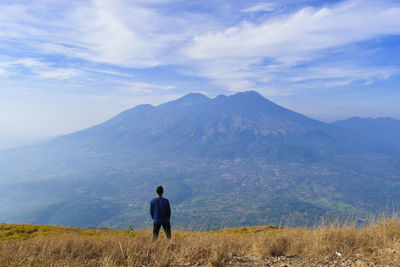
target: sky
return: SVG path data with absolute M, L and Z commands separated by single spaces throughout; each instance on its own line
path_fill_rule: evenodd
M 92 0 L 67 1 L 59 0 L 1 0 L 0 8 L 0 150 L 80 130 L 102 122 L 135 105 L 149 103 L 155 105 L 180 97 L 191 92 L 200 92 L 211 98 L 221 94 L 228 95 L 253 89 L 278 104 L 319 120 L 330 122 L 354 116 L 400 118 L 400 2 L 381 0 L 318 1 L 312 0 L 281 0 L 277 1 L 229 0 Z

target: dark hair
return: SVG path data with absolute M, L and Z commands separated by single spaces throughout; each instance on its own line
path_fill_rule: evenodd
M 163 188 L 161 185 L 157 187 L 156 192 L 157 194 L 162 195 L 163 193 Z

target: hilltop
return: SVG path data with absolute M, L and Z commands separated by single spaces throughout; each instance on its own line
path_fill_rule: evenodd
M 212 98 L 193 93 L 157 106 L 139 105 L 123 112 L 99 125 L 34 146 L 0 152 L 0 221 L 7 222 L 89 227 L 145 228 L 149 226 L 148 205 L 157 185 L 162 184 L 172 205 L 174 226 L 181 229 L 208 230 L 214 228 L 270 224 L 293 221 L 300 226 L 312 225 L 322 217 L 357 216 L 362 222 L 367 214 L 398 206 L 400 198 L 400 147 L 398 139 L 400 126 L 399 120 L 353 118 L 349 120 L 330 124 L 313 119 L 278 105 L 253 91 Z
M 364 228 L 357 229 L 354 224 L 331 224 L 314 229 L 267 226 L 245 227 L 202 232 L 173 231 L 173 239 L 169 242 L 162 233 L 160 240 L 154 243 L 151 241 L 152 235 L 150 231 L 86 229 L 35 225 L 0 225 L 0 266 L 19 266 L 23 265 L 36 266 L 97 266 L 101 265 L 112 266 L 283 266 L 396 266 L 400 264 L 399 242 L 400 234 L 400 224 L 395 216 L 391 219 L 383 219 Z

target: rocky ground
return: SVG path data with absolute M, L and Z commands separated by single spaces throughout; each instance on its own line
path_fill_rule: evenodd
M 335 256 L 331 257 L 323 257 L 311 260 L 298 257 L 294 256 L 295 257 L 279 256 L 281 257 L 261 258 L 254 258 L 233 257 L 230 261 L 222 266 L 236 266 L 245 267 L 249 266 L 282 267 L 307 266 L 314 267 L 335 267 L 350 266 L 354 267 L 385 266 L 400 266 L 396 264 L 382 264 L 372 263 L 368 261 L 362 259 L 352 258 L 347 258 Z
M 229 261 L 224 264 L 220 265 L 217 264 L 216 266 L 229 267 L 235 266 L 240 267 L 263 266 L 268 267 L 294 267 L 298 266 L 317 267 L 368 267 L 372 266 L 377 267 L 396 266 L 400 266 L 400 264 L 392 263 L 386 263 L 380 264 L 371 262 L 366 260 L 355 258 L 348 258 L 335 256 L 331 257 L 323 257 L 311 260 L 295 256 L 293 257 L 282 256 L 278 257 L 263 258 L 255 257 L 237 257 L 233 256 Z M 216 265 L 210 264 L 206 265 L 199 265 L 197 266 L 206 267 L 214 266 Z M 191 266 L 189 265 L 182 265 L 185 266 Z

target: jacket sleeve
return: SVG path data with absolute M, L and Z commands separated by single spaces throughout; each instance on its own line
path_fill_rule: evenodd
M 154 206 L 153 202 L 151 202 L 150 207 L 150 214 L 152 219 L 154 219 Z
M 167 216 L 169 220 L 171 216 L 171 211 L 169 201 L 167 201 Z

